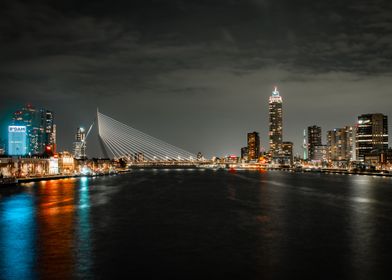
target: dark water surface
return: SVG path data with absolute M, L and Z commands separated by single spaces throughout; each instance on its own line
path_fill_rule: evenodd
M 392 179 L 362 176 L 307 174 L 272 171 L 266 172 L 248 171 L 172 170 L 139 170 L 129 174 L 110 177 L 68 179 L 26 184 L 16 188 L 4 188 L 0 190 L 0 279 L 67 279 L 71 278 L 90 279 L 114 279 L 121 275 L 136 279 L 162 279 L 167 276 L 176 279 L 301 279 L 309 276 L 315 279 L 391 279 L 392 241 Z

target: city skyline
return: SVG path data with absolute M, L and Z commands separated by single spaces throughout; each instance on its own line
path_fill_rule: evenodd
M 90 149 L 94 152 L 87 152 L 87 155 L 91 157 L 99 157 L 103 155 L 101 147 L 97 147 L 98 138 L 97 129 L 97 128 L 91 131 L 92 136 L 91 136 L 85 141 L 89 143 L 89 151 Z M 14 112 L 13 112 L 7 117 L 3 118 L 2 123 L 2 127 L 3 135 L 1 139 L 6 142 L 7 137 L 8 125 L 15 125 L 14 119 L 10 115 L 14 115 L 24 108 L 28 108 L 30 107 L 38 111 L 44 109 L 37 109 L 29 103 L 24 106 L 20 107 Z M 328 141 L 328 133 L 330 130 L 334 130 L 339 129 L 339 126 L 336 126 L 331 129 L 327 131 L 323 130 L 323 133 L 321 133 L 321 144 L 325 145 Z M 294 142 L 294 148 L 293 150 L 297 156 L 302 156 L 303 150 L 303 142 L 300 144 Z M 217 153 L 212 153 L 211 156 L 226 156 L 232 154 L 240 156 L 241 154 L 241 147 L 233 152 L 227 152 L 219 154 Z M 264 138 L 260 137 L 260 148 L 266 151 L 270 150 L 268 140 L 270 137 L 269 132 L 266 138 L 267 139 L 265 144 L 263 143 L 263 139 Z M 74 149 L 74 142 L 75 134 L 72 134 L 73 141 L 70 143 L 66 143 L 66 148 L 60 147 L 61 150 L 70 151 L 72 152 Z M 82 125 L 78 126 L 77 129 L 86 129 L 91 126 L 93 127 L 96 126 L 96 121 L 95 117 L 90 124 Z M 272 92 L 272 97 L 276 91 L 279 96 L 278 86 L 274 86 L 274 90 Z M 358 115 L 355 120 L 352 124 L 352 126 L 356 126 L 360 115 Z M 286 141 L 293 141 L 285 136 L 283 136 L 283 140 L 286 139 Z M 271 105 L 271 95 L 269 98 L 269 102 Z M 283 131 L 285 131 L 285 127 L 283 123 Z M 371 114 L 380 114 L 378 113 L 368 113 Z M 307 127 L 308 130 L 311 127 Z M 389 127 L 390 124 L 386 125 Z M 301 134 L 302 138 L 304 136 Z M 389 139 L 389 144 L 391 141 Z M 245 145 L 247 142 L 245 140 Z M 285 118 L 283 113 L 284 120 Z M 66 136 L 69 138 L 69 135 Z M 60 138 L 60 142 L 62 142 Z
M 294 141 L 295 154 L 302 154 L 302 133 L 308 126 L 318 125 L 325 131 L 355 124 L 360 114 L 380 113 L 392 116 L 389 104 L 391 81 L 388 9 L 392 4 L 387 1 L 346 1 L 342 3 L 316 3 L 308 0 L 298 7 L 289 1 L 253 1 L 198 1 L 191 3 L 184 1 L 134 1 L 113 6 L 106 2 L 81 4 L 70 1 L 24 3 L 19 1 L 6 1 L 1 13 L 0 25 L 1 45 L 0 88 L 1 95 L 0 116 L 2 121 L 12 111 L 27 103 L 56 112 L 58 148 L 71 151 L 75 130 L 79 126 L 89 127 L 93 120 L 97 106 L 117 119 L 158 138 L 196 153 L 200 151 L 207 155 L 239 154 L 239 149 L 247 144 L 243 136 L 250 131 L 259 131 L 262 147 L 268 148 L 268 97 L 276 84 L 284 99 L 284 140 Z M 95 141 L 90 144 L 88 153 L 99 153 L 99 143 Z M 91 139 L 97 138 L 93 132 Z

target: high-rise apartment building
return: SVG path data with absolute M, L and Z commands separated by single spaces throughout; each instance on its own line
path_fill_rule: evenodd
M 327 132 L 328 159 L 334 161 L 340 161 L 345 160 L 343 161 L 355 160 L 355 128 L 350 126 L 345 126 L 347 127 L 335 129 Z

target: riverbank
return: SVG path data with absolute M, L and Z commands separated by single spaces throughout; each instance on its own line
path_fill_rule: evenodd
M 312 169 L 308 170 L 304 169 L 300 170 L 290 169 L 285 168 L 281 169 L 274 168 L 273 170 L 278 170 L 295 172 L 304 173 L 313 173 L 332 174 L 353 175 L 377 176 L 384 177 L 392 177 L 392 173 L 378 172 L 355 171 L 342 170 L 336 169 Z
M 0 184 L 2 186 L 12 186 L 19 185 L 23 183 L 35 182 L 53 180 L 67 179 L 71 178 L 90 177 L 106 176 L 111 175 L 127 173 L 131 172 L 134 169 L 173 169 L 173 166 L 168 166 L 164 168 L 156 168 L 151 167 L 125 169 L 123 170 L 119 170 L 115 173 L 109 173 L 91 174 L 85 175 L 81 174 L 65 175 L 55 175 L 35 177 L 31 177 L 14 179 L 8 178 L 9 180 Z M 313 173 L 330 174 L 353 175 L 371 176 L 388 177 L 392 177 L 392 173 L 375 172 L 355 171 L 342 170 L 332 169 L 298 169 L 283 167 L 285 168 L 266 168 L 266 170 L 273 171 L 281 171 L 303 173 Z M 180 167 L 176 166 L 176 169 L 190 169 L 190 167 Z M 245 169 L 241 168 L 241 170 L 247 170 Z M 253 168 L 248 170 L 254 170 Z M 197 168 L 196 166 L 192 168 Z M 226 169 L 229 170 L 229 168 Z
M 123 173 L 127 173 L 130 171 L 126 170 L 121 170 L 115 173 L 107 173 L 87 174 L 88 175 L 82 174 L 62 175 L 56 175 L 40 176 L 34 177 L 16 178 L 12 183 L 3 185 L 13 185 L 32 182 L 46 181 L 51 180 L 67 179 L 71 178 L 90 177 L 108 176 Z

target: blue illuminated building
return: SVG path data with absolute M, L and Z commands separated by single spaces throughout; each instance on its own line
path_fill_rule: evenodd
M 9 126 L 8 129 L 8 155 L 13 156 L 22 156 L 27 154 L 27 130 L 26 126 Z

